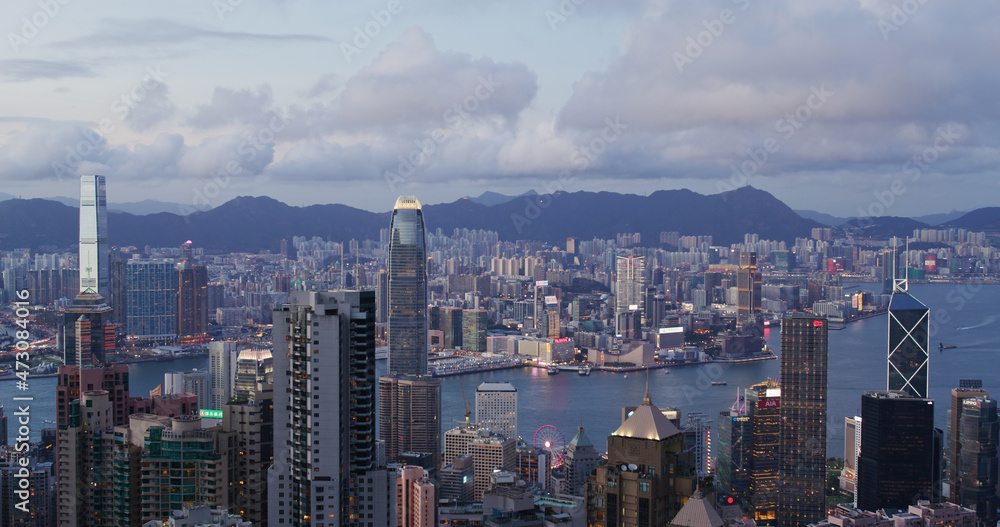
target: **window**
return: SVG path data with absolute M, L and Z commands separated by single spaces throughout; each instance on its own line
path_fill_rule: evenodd
M 641 481 L 639 483 L 639 491 L 642 492 L 649 492 L 649 482 Z

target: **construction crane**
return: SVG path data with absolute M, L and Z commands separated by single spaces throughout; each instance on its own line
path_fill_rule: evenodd
M 464 406 L 465 406 L 465 422 L 468 424 L 470 420 L 471 408 L 468 402 L 464 389 L 464 383 L 460 382 L 460 386 L 462 394 Z

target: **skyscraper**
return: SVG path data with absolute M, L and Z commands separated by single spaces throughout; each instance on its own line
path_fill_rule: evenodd
M 959 501 L 960 478 L 959 461 L 963 445 L 961 441 L 960 425 L 964 407 L 964 400 L 975 398 L 990 398 L 990 393 L 982 388 L 982 381 L 978 379 L 964 379 L 959 381 L 959 388 L 952 389 L 951 396 L 951 407 L 948 413 L 948 425 L 947 436 L 948 446 L 946 450 L 947 461 L 946 465 L 947 469 L 946 480 L 943 496 L 956 503 Z
M 780 408 L 781 424 L 780 441 L 778 526 L 801 525 L 821 521 L 825 516 L 827 384 L 828 362 L 828 327 L 826 318 L 804 313 L 791 313 L 782 318 L 781 333 L 781 403 Z
M 428 376 L 405 375 L 398 374 L 379 377 L 379 434 L 381 439 L 385 441 L 385 453 L 387 461 L 394 462 L 404 452 L 414 452 L 431 453 L 434 457 L 434 467 L 440 466 L 442 446 L 441 421 L 441 380 Z
M 388 369 L 391 373 L 422 375 L 427 374 L 427 291 L 425 226 L 420 202 L 413 196 L 400 196 L 395 204 L 390 223 L 390 236 L 388 256 L 388 340 L 389 346 Z
M 337 291 L 292 292 L 288 303 L 276 312 L 273 332 L 275 381 L 274 386 L 274 462 L 268 474 L 268 524 L 296 526 L 383 525 L 394 523 L 395 494 L 381 490 L 374 495 L 384 497 L 382 502 L 362 500 L 367 488 L 385 485 L 387 478 L 376 469 L 375 433 L 375 295 L 373 291 Z M 362 501 L 372 509 L 362 510 Z
M 863 394 L 861 404 L 862 418 L 860 454 L 857 460 L 856 492 L 858 508 L 870 511 L 881 509 L 904 509 L 918 500 L 929 500 L 933 499 L 934 461 L 934 450 L 933 401 L 915 397 L 905 392 L 895 391 L 882 392 L 873 391 Z
M 517 428 L 518 422 L 517 389 L 508 382 L 483 382 L 477 389 L 475 397 L 475 415 L 476 421 L 479 425 L 508 438 L 518 439 L 518 432 Z
M 926 398 L 928 393 L 929 345 L 929 311 L 926 306 L 911 296 L 905 289 L 894 289 L 888 309 L 888 390 L 900 390 L 918 398 Z
M 616 262 L 616 288 L 615 292 L 616 320 L 619 320 L 619 315 L 637 310 L 641 306 L 645 289 L 645 276 L 644 257 L 628 256 L 618 256 Z M 623 329 L 619 324 L 618 332 L 622 333 Z M 633 310 L 632 306 L 636 306 Z
M 210 409 L 219 411 L 223 410 L 223 406 L 232 399 L 233 386 L 238 355 L 236 341 L 214 341 L 208 344 L 209 352 L 210 391 L 211 396 Z
M 178 289 L 176 314 L 177 318 L 177 336 L 197 335 L 206 332 L 208 320 L 208 299 L 207 292 L 208 280 L 207 267 L 196 265 L 191 254 L 191 241 L 187 241 L 182 247 L 182 259 L 176 264 Z
M 959 423 L 959 439 L 961 450 L 958 459 L 957 475 L 958 487 L 958 504 L 974 509 L 980 525 L 993 525 L 997 524 L 998 438 L 1000 431 L 998 420 L 996 400 L 982 397 L 966 398 L 962 401 L 962 413 Z
M 96 175 L 81 176 L 79 240 L 80 292 L 95 292 L 107 300 L 111 298 L 109 275 L 109 255 L 106 201 L 106 185 L 104 176 Z
M 230 482 L 230 505 L 234 512 L 239 512 L 244 520 L 251 521 L 255 525 L 265 525 L 268 517 L 267 482 L 267 471 L 273 460 L 274 445 L 273 396 L 273 384 L 259 384 L 251 393 L 240 399 L 228 402 L 223 407 L 223 430 L 234 433 L 236 443 L 231 460 L 232 476 Z
M 721 498 L 730 498 L 745 511 L 750 511 L 751 485 L 753 469 L 753 423 L 743 400 L 739 399 L 729 410 L 720 412 L 718 418 L 718 431 L 716 473 Z
M 178 274 L 174 268 L 174 263 L 167 260 L 128 260 L 127 265 L 127 334 L 144 340 L 159 341 L 170 341 L 177 337 L 177 312 Z
M 684 437 L 680 430 L 652 403 L 648 390 L 641 405 L 628 412 L 622 425 L 608 437 L 608 463 L 599 465 L 587 483 L 587 497 L 588 525 L 665 525 L 680 509 L 685 497 L 694 494 L 697 475 L 692 454 L 684 452 Z
M 586 483 L 591 473 L 600 463 L 601 457 L 584 431 L 584 427 L 580 425 L 576 435 L 571 439 L 566 448 L 563 465 L 567 469 L 567 492 L 575 496 L 583 496 L 586 492 Z
M 781 385 L 773 379 L 753 385 L 745 391 L 747 410 L 751 416 L 752 434 L 752 471 L 750 477 L 751 494 L 750 501 L 752 516 L 758 525 L 775 525 L 777 518 L 778 497 L 780 488 L 779 479 L 780 438 L 781 426 Z
M 271 351 L 266 349 L 246 349 L 240 351 L 237 356 L 235 377 L 233 383 L 232 394 L 234 398 L 247 398 L 252 394 L 259 384 L 273 384 L 273 357 Z
M 738 294 L 737 315 L 737 325 L 743 326 L 751 322 L 754 317 L 761 312 L 761 275 L 757 267 L 757 255 L 753 252 L 741 252 L 740 257 L 740 266 L 737 276 L 737 290 Z

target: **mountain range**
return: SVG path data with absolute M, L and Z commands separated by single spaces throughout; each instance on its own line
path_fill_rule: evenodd
M 646 196 L 605 192 L 560 192 L 550 195 L 528 194 L 516 197 L 493 193 L 422 207 L 428 232 L 440 229 L 448 235 L 456 228 L 495 230 L 502 241 L 537 240 L 562 246 L 568 236 L 583 240 L 613 238 L 620 233 L 640 233 L 643 245 L 657 246 L 662 231 L 676 231 L 684 235 L 711 235 L 715 244 L 726 245 L 743 241 L 744 233 L 757 233 L 761 238 L 793 242 L 796 237 L 810 237 L 812 227 L 831 225 L 801 216 L 768 192 L 746 186 L 723 194 L 704 195 L 688 190 L 661 190 Z M 338 204 L 293 207 L 268 197 L 238 197 L 213 209 L 184 216 L 167 211 L 143 215 L 108 211 L 109 241 L 114 246 L 176 246 L 189 239 L 210 252 L 278 250 L 279 239 L 297 236 L 318 236 L 329 240 L 378 239 L 380 230 L 389 227 L 390 212 L 376 213 Z M 0 251 L 21 248 L 52 250 L 69 248 L 77 243 L 78 209 L 58 201 L 39 199 L 8 199 L 0 202 Z M 904 236 L 928 224 L 907 218 L 874 218 L 852 225 L 859 235 L 875 237 Z M 982 230 L 1000 229 L 1000 207 L 975 210 L 951 221 L 949 225 Z

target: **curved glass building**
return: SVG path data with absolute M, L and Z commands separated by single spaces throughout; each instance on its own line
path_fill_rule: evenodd
M 427 287 L 425 229 L 420 202 L 413 196 L 400 196 L 395 204 L 391 219 L 388 258 L 388 335 L 389 346 L 388 369 L 391 373 L 422 375 L 427 374 Z

